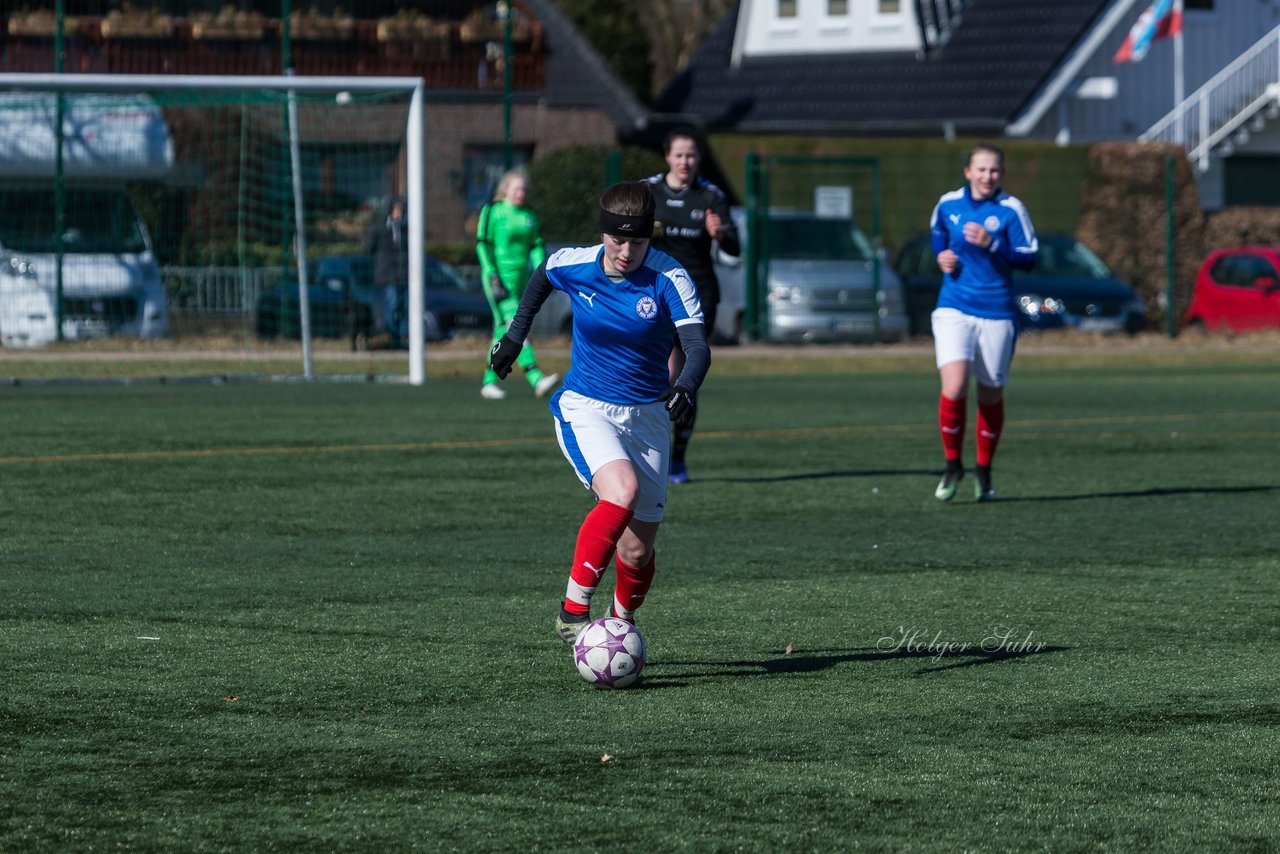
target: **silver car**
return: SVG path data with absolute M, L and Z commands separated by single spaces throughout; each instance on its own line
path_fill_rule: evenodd
M 893 342 L 905 338 L 909 327 L 902 285 L 886 258 L 851 218 L 821 216 L 811 211 L 775 210 L 769 213 L 767 251 L 759 253 L 761 270 L 767 270 L 767 281 L 759 286 L 762 293 L 760 339 L 780 343 L 837 342 Z M 745 307 L 743 261 L 720 254 L 715 265 L 722 295 L 715 329 L 717 340 L 738 342 L 744 332 Z M 734 208 L 731 212 L 744 243 L 743 259 L 750 239 L 742 209 Z

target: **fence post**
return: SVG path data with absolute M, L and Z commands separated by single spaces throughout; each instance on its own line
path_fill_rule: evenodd
M 1175 337 L 1177 317 L 1176 304 L 1176 253 L 1175 182 L 1175 162 L 1173 154 L 1167 154 L 1165 162 L 1166 218 L 1166 331 L 1169 338 Z
M 605 186 L 609 187 L 621 181 L 622 165 L 622 152 L 618 149 L 612 149 L 607 153 L 606 164 Z
M 746 243 L 743 261 L 743 295 L 744 299 L 743 338 L 749 341 L 757 341 L 760 337 L 758 299 L 759 227 L 758 207 L 759 203 L 759 160 L 755 152 L 747 152 L 745 159 L 746 214 Z

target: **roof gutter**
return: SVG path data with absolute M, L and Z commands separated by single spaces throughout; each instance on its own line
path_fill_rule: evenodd
M 1114 0 L 1085 38 L 1071 51 L 1028 106 L 1015 116 L 1014 120 L 1005 126 L 1005 135 L 1012 137 L 1023 137 L 1029 135 L 1054 105 L 1065 96 L 1082 68 L 1094 56 L 1101 45 L 1141 0 Z

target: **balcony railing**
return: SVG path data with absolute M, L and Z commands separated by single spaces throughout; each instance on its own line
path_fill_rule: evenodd
M 1220 71 L 1138 138 L 1142 141 L 1181 143 L 1187 151 L 1189 159 L 1197 163 L 1202 171 L 1208 168 L 1211 153 L 1218 147 L 1226 144 L 1253 119 L 1280 102 L 1280 28 L 1276 28 Z

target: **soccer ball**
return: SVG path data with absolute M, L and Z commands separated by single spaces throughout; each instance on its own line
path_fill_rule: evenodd
M 608 617 L 592 621 L 578 636 L 573 647 L 574 662 L 579 673 L 585 681 L 601 688 L 626 688 L 637 680 L 646 662 L 645 642 L 638 629 L 632 624 L 624 620 Z

